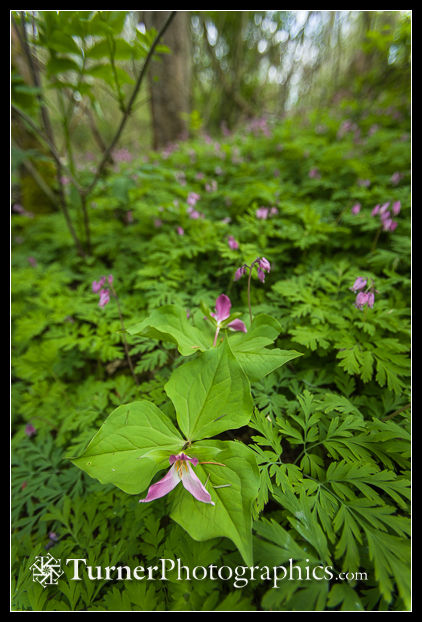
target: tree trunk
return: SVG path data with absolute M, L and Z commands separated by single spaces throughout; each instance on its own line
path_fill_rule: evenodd
M 160 59 L 152 61 L 148 74 L 153 132 L 153 149 L 160 149 L 171 143 L 187 136 L 188 132 L 188 115 L 190 111 L 191 87 L 191 52 L 188 13 L 183 11 L 177 13 L 171 25 L 164 35 L 161 42 L 170 48 L 170 53 L 162 55 Z M 170 11 L 144 11 L 141 15 L 147 29 L 154 28 L 158 31 L 167 19 Z

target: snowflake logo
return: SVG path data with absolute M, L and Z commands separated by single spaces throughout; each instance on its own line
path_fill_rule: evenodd
M 32 570 L 33 576 L 33 581 L 41 584 L 44 588 L 48 585 L 56 585 L 59 579 L 64 573 L 61 567 L 61 560 L 56 560 L 49 552 L 46 556 L 35 556 L 36 561 L 30 566 L 30 570 Z

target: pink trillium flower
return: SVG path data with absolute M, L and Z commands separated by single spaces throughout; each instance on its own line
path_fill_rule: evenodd
M 228 296 L 221 294 L 216 301 L 215 309 L 216 313 L 211 312 L 211 316 L 216 320 L 216 330 L 213 345 L 216 345 L 218 335 L 223 322 L 230 317 L 231 302 Z M 227 328 L 237 331 L 247 332 L 244 322 L 238 319 L 235 319 L 227 324 Z
M 138 501 L 141 502 L 149 502 L 164 496 L 172 490 L 181 482 L 185 489 L 189 492 L 199 501 L 213 505 L 216 505 L 211 499 L 210 493 L 206 489 L 194 472 L 190 463 L 195 467 L 198 465 L 198 458 L 192 458 L 183 453 L 176 455 L 170 455 L 169 460 L 171 467 L 165 476 L 159 481 L 150 486 L 146 498 Z
M 214 317 L 217 321 L 218 324 L 225 320 L 230 316 L 231 302 L 228 296 L 222 294 L 217 298 L 215 307 L 216 313 L 211 313 L 212 317 Z

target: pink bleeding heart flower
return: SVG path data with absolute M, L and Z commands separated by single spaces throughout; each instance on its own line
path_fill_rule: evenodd
M 351 208 L 352 215 L 353 214 L 357 214 L 359 213 L 361 209 L 361 205 L 358 203 Z
M 34 426 L 32 424 L 28 423 L 25 427 L 25 434 L 30 438 L 36 434 L 36 430 Z
M 178 235 L 183 236 L 184 234 L 184 230 L 180 225 L 179 227 L 178 225 L 177 230 Z
M 269 261 L 264 257 L 258 259 L 257 265 L 258 277 L 261 282 L 265 282 L 265 272 L 270 272 L 271 266 Z
M 269 261 L 264 257 L 261 257 L 259 261 L 259 267 L 265 272 L 270 272 L 271 268 L 271 265 Z
M 247 266 L 243 265 L 236 270 L 234 278 L 235 281 L 239 280 L 246 272 L 246 267 Z
M 395 201 L 392 206 L 392 210 L 394 215 L 398 215 L 400 213 L 401 207 L 401 202 L 399 201 Z
M 321 176 L 318 169 L 316 168 L 311 168 L 308 174 L 309 178 L 314 179 L 320 179 Z
M 256 210 L 256 217 L 259 219 L 267 219 L 269 214 L 270 209 L 265 207 L 261 207 Z
M 171 467 L 165 476 L 159 481 L 150 486 L 146 498 L 138 501 L 141 502 L 149 502 L 162 497 L 168 494 L 172 490 L 181 482 L 184 488 L 194 496 L 198 501 L 215 505 L 211 498 L 210 494 L 206 489 L 192 469 L 191 463 L 196 468 L 199 459 L 190 457 L 183 453 L 176 455 L 170 455 L 169 460 Z
M 100 291 L 106 280 L 106 277 L 104 276 L 97 282 L 98 281 L 93 281 L 92 285 L 92 289 L 94 293 L 98 293 Z
M 353 285 L 350 289 L 351 291 L 356 292 L 363 289 L 366 285 L 367 284 L 367 280 L 365 278 L 358 276 L 360 277 L 357 277 Z
M 355 301 L 355 305 L 358 309 L 362 310 L 367 303 L 368 305 L 369 295 L 367 292 L 359 292 L 356 297 Z
M 190 192 L 188 195 L 187 201 L 188 205 L 193 207 L 200 198 L 200 195 L 194 192 Z
M 100 292 L 100 299 L 98 304 L 100 307 L 104 307 L 110 300 L 109 290 L 107 289 L 102 289 Z
M 231 249 L 236 250 L 239 248 L 239 244 L 236 240 L 231 234 L 229 237 L 228 235 L 228 244 Z

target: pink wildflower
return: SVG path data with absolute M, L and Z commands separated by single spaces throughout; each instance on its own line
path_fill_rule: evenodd
M 320 179 L 321 176 L 318 169 L 314 167 L 315 168 L 310 169 L 310 170 L 308 174 L 310 179 Z
M 399 201 L 395 201 L 392 206 L 392 210 L 394 215 L 398 215 L 400 213 L 401 207 L 401 202 Z
M 94 293 L 98 293 L 101 289 L 104 283 L 105 283 L 106 277 L 104 276 L 97 282 L 98 281 L 93 281 L 92 285 L 92 289 Z
M 359 292 L 356 297 L 355 301 L 355 305 L 358 309 L 362 310 L 367 303 L 368 305 L 368 301 L 369 295 L 367 292 Z
M 359 213 L 361 209 L 361 205 L 358 203 L 351 208 L 352 215 L 353 214 L 357 214 Z
M 185 489 L 189 492 L 199 501 L 215 505 L 211 498 L 210 494 L 193 471 L 192 466 L 196 467 L 198 463 L 198 458 L 191 458 L 183 453 L 176 455 L 170 455 L 169 460 L 171 467 L 167 473 L 161 480 L 150 486 L 146 498 L 138 501 L 141 502 L 149 502 L 162 497 L 168 494 L 172 490 L 181 482 Z
M 350 289 L 351 291 L 356 292 L 363 289 L 366 285 L 367 283 L 367 279 L 364 278 L 359 276 L 360 277 L 357 277 L 353 285 Z
M 100 292 L 100 299 L 98 304 L 100 307 L 104 307 L 110 300 L 109 291 L 108 289 L 102 289 Z
M 32 424 L 28 423 L 25 427 L 25 434 L 30 438 L 36 434 L 36 430 L 34 426 Z
M 259 219 L 267 219 L 268 217 L 269 212 L 269 208 L 263 207 L 261 207 L 256 210 L 256 217 Z
M 188 195 L 187 201 L 188 205 L 194 207 L 196 203 L 200 198 L 200 195 L 194 192 L 190 192 Z
M 234 278 L 235 281 L 239 280 L 245 273 L 246 271 L 246 266 L 241 266 L 236 270 Z
M 401 173 L 397 172 L 395 172 L 391 177 L 391 182 L 393 185 L 397 185 L 399 183 L 403 176 Z
M 239 244 L 238 243 L 232 235 L 231 234 L 228 238 L 228 244 L 231 249 L 236 250 L 239 248 Z

